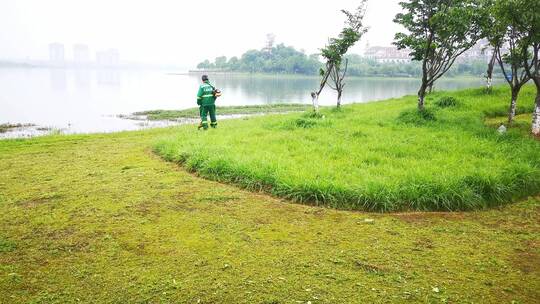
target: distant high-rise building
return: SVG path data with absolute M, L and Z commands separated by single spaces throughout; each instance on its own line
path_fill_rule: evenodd
M 83 44 L 75 44 L 73 47 L 73 58 L 76 63 L 88 63 L 90 60 L 90 55 L 88 46 Z
M 101 51 L 97 52 L 96 55 L 97 63 L 101 66 L 107 67 L 111 67 L 118 66 L 120 62 L 120 58 L 119 51 L 116 49 L 107 49 L 109 50 Z
M 64 63 L 65 61 L 65 54 L 64 45 L 60 43 L 52 43 L 50 44 L 49 45 L 49 58 L 52 63 L 57 63 L 55 64 Z
M 364 57 L 375 60 L 378 62 L 385 63 L 389 62 L 394 63 L 406 63 L 411 61 L 409 54 L 412 50 L 408 49 L 399 50 L 394 46 L 389 47 L 375 46 L 370 46 L 368 41 L 364 54 Z M 464 62 L 474 60 L 482 60 L 489 61 L 493 51 L 489 45 L 488 41 L 484 39 L 479 41 L 469 49 L 461 54 L 457 59 L 456 62 Z
M 411 61 L 409 54 L 410 50 L 407 49 L 399 50 L 395 47 L 387 47 L 377 46 L 369 47 L 369 44 L 367 44 L 364 54 L 365 57 L 371 59 L 375 60 L 378 62 L 384 62 L 405 63 Z
M 493 54 L 493 49 L 490 45 L 488 41 L 484 39 L 478 41 L 475 45 L 466 51 L 459 57 L 458 56 L 457 62 L 462 62 L 470 60 L 480 60 L 488 62 Z

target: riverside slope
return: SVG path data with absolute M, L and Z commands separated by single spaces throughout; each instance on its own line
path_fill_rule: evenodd
M 175 164 L 165 162 L 151 152 L 155 139 L 177 135 L 181 127 L 100 135 L 55 136 L 23 140 L 0 141 L 0 303 L 362 303 L 444 302 L 533 303 L 539 299 L 540 281 L 540 198 L 531 197 L 520 202 L 482 211 L 443 213 L 400 213 L 386 214 L 343 211 L 295 204 L 261 194 L 257 194 L 197 177 Z

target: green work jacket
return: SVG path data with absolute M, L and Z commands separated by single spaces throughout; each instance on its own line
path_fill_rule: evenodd
M 197 104 L 200 105 L 214 105 L 216 99 L 213 94 L 213 88 L 208 81 L 206 81 L 201 85 L 200 86 L 197 95 Z

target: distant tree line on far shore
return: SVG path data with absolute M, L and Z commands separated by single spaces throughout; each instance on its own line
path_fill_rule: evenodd
M 420 77 L 422 74 L 422 67 L 421 62 L 414 61 L 408 62 L 379 62 L 373 59 L 365 58 L 355 54 L 345 56 L 348 60 L 348 75 L 353 76 L 380 76 L 403 77 Z M 456 64 L 448 71 L 446 75 L 451 76 L 463 76 L 467 75 L 476 76 L 480 76 L 484 74 L 486 70 L 486 61 L 481 59 L 470 59 Z
M 304 52 L 296 50 L 294 47 L 286 46 L 283 43 L 269 48 L 264 48 L 260 50 L 250 50 L 244 53 L 240 58 L 234 57 L 228 59 L 224 56 L 218 57 L 212 62 L 206 60 L 198 64 L 197 68 L 201 70 L 219 70 L 258 73 L 280 73 L 295 74 L 316 75 L 321 63 L 316 54 L 307 56 Z
M 315 54 L 307 55 L 302 51 L 297 50 L 293 47 L 279 44 L 275 46 L 264 48 L 260 50 L 250 50 L 246 52 L 239 58 L 235 56 L 230 58 L 223 56 L 218 57 L 213 61 L 205 60 L 197 65 L 197 69 L 202 70 L 216 70 L 232 72 L 286 74 L 317 75 L 323 64 L 319 59 L 319 55 Z M 365 77 L 376 76 L 405 77 L 420 77 L 422 74 L 422 68 L 421 63 L 417 61 L 405 62 L 379 62 L 373 59 L 366 58 L 356 54 L 351 54 L 344 57 L 348 59 L 348 75 Z M 486 61 L 479 59 L 472 59 L 457 63 L 447 72 L 447 76 L 460 76 L 465 75 L 480 76 L 484 74 L 486 70 Z

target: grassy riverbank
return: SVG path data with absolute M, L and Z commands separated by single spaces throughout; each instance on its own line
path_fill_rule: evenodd
M 200 178 L 173 164 L 164 161 L 152 153 L 151 147 L 156 139 L 186 132 L 182 127 L 100 135 L 55 136 L 23 140 L 0 141 L 0 303 L 352 303 L 534 303 L 540 296 L 540 198 L 530 198 L 509 206 L 467 213 L 409 213 L 387 214 L 352 212 L 299 205 Z M 193 133 L 202 138 L 212 133 Z M 223 123 L 223 131 L 231 126 Z
M 267 104 L 265 105 L 233 106 L 219 107 L 218 115 L 242 115 L 257 114 L 280 113 L 305 111 L 310 109 L 310 105 L 302 104 Z M 175 120 L 185 118 L 199 118 L 199 108 L 189 108 L 191 109 L 179 110 L 152 110 L 132 113 L 134 117 L 139 117 L 143 116 L 147 119 L 152 120 Z
M 484 94 L 481 88 L 448 93 L 439 91 L 429 96 L 426 115 L 417 115 L 414 96 L 373 103 L 348 106 L 339 111 L 332 109 L 323 109 L 324 119 L 314 119 L 305 114 L 277 115 L 222 122 L 219 129 L 202 134 L 190 126 L 182 127 L 175 135 L 161 140 L 155 146 L 155 150 L 166 159 L 177 162 L 206 178 L 234 183 L 250 190 L 262 190 L 294 201 L 345 209 L 386 211 L 409 210 L 471 210 L 507 203 L 515 199 L 540 192 L 540 142 L 530 137 L 520 128 L 511 129 L 507 134 L 500 135 L 492 127 L 486 127 L 486 119 L 505 115 L 508 102 L 508 89 L 498 86 L 491 95 Z M 527 85 L 520 96 L 519 113 L 531 112 L 535 90 Z
M 4 133 L 14 129 L 29 127 L 35 126 L 36 125 L 30 124 L 21 124 L 19 123 L 15 124 L 7 123 L 3 123 L 5 124 L 0 124 L 0 133 Z

